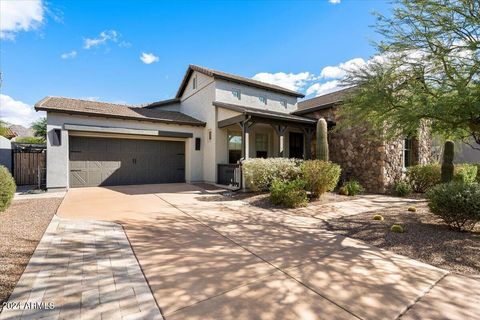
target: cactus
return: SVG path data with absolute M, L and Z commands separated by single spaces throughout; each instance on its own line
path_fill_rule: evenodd
M 441 167 L 441 179 L 442 183 L 446 183 L 452 181 L 454 174 L 454 166 L 453 162 L 454 156 L 454 145 L 453 141 L 447 140 L 445 143 L 444 148 L 443 159 Z
M 316 138 L 316 158 L 319 160 L 328 161 L 329 159 L 328 141 L 327 138 L 327 123 L 325 119 L 321 118 L 322 119 L 319 119 L 317 123 Z

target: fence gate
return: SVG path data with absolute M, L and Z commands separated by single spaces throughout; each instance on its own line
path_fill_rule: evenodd
M 46 149 L 13 149 L 13 173 L 15 181 L 17 185 L 34 185 L 40 188 L 46 185 Z

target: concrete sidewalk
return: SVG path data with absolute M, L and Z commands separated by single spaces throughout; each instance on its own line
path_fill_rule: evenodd
M 210 194 L 195 186 L 180 184 L 74 189 L 70 190 L 58 212 L 62 217 L 116 221 L 124 226 L 133 249 L 157 302 L 167 319 L 395 319 L 401 317 L 431 319 L 478 319 L 480 314 L 480 281 L 451 274 L 435 267 L 367 245 L 359 241 L 336 235 L 319 228 L 319 218 L 314 214 L 298 215 L 291 211 L 268 210 L 249 206 L 240 201 L 232 201 Z M 372 208 L 379 207 L 379 198 L 363 205 Z M 363 204 L 353 203 L 358 208 Z

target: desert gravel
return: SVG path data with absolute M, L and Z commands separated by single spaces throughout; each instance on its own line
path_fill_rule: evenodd
M 14 200 L 9 208 L 4 212 L 0 214 L 0 312 L 3 303 L 7 300 L 24 270 L 39 241 L 42 237 L 46 229 L 62 200 L 62 198 L 45 198 L 41 199 Z
M 433 214 L 429 212 L 426 202 L 416 204 L 417 212 L 407 212 L 408 205 L 403 208 L 392 208 L 379 211 L 365 213 L 328 220 L 323 222 L 325 228 L 336 233 L 362 240 L 375 246 L 455 272 L 468 275 L 480 275 L 480 228 L 479 224 L 473 232 L 460 232 L 452 230 Z M 390 231 L 391 224 L 400 224 L 404 229 L 404 233 L 394 233 Z M 380 214 L 384 217 L 385 221 L 376 221 L 372 219 L 374 214 Z

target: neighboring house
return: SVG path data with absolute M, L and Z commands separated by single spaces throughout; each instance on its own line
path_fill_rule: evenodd
M 312 145 L 318 116 L 326 116 L 333 126 L 335 103 L 323 103 L 321 97 L 297 103 L 298 98 L 304 98 L 303 94 L 278 86 L 190 64 L 174 99 L 156 102 L 140 107 L 56 97 L 48 97 L 36 103 L 35 108 L 47 112 L 47 189 L 89 186 L 181 182 L 203 182 L 225 184 L 239 184 L 238 163 L 241 159 L 257 157 L 291 157 L 307 159 L 312 157 Z M 385 158 L 394 153 L 398 161 L 389 164 L 401 173 L 403 156 L 409 151 L 416 160 L 415 152 L 402 149 L 402 145 L 391 148 L 382 144 L 377 146 L 366 142 L 359 135 L 337 139 L 332 136 L 330 150 L 332 160 L 344 166 L 347 174 L 360 180 L 370 191 L 384 191 L 386 171 Z M 375 150 L 375 155 L 367 151 Z
M 427 126 L 423 127 L 416 137 L 386 141 L 379 136 L 373 139 L 366 137 L 369 129 L 365 126 L 360 125 L 354 128 L 330 131 L 329 136 L 329 148 L 330 160 L 341 165 L 343 180 L 352 179 L 358 180 L 369 191 L 382 193 L 390 190 L 395 181 L 403 177 L 407 167 L 418 164 L 425 164 L 430 162 L 432 158 L 432 141 Z M 348 88 L 299 102 L 298 109 L 293 114 L 314 119 L 325 118 L 331 130 L 338 124 L 338 110 L 341 106 L 343 98 L 352 92 L 354 88 Z

